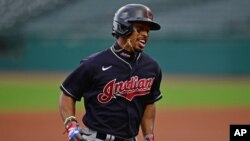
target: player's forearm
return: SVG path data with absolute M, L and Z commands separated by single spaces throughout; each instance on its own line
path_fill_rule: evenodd
M 144 137 L 149 134 L 153 134 L 154 127 L 155 115 L 155 104 L 151 104 L 147 105 L 143 116 L 141 124 L 142 132 L 144 136 Z
M 59 111 L 63 121 L 65 121 L 66 118 L 73 115 L 74 117 L 75 113 L 75 100 L 70 97 L 66 95 L 62 92 L 59 99 Z

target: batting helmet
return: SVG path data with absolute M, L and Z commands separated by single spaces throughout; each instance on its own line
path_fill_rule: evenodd
M 149 23 L 150 27 L 150 30 L 158 30 L 160 29 L 160 25 L 157 23 L 153 21 L 153 16 L 152 12 L 147 6 L 140 4 L 128 4 L 118 9 L 118 10 L 115 14 L 113 20 L 112 35 L 116 37 L 116 38 L 120 36 L 126 36 L 130 35 L 133 31 L 132 24 L 130 23 L 135 22 L 144 22 Z

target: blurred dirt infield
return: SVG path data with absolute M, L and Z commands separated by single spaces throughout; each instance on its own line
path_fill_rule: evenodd
M 208 110 L 200 109 L 167 109 L 161 109 L 157 111 L 156 123 L 155 127 L 156 141 L 229 141 L 229 124 L 250 124 L 250 108 L 232 109 L 206 109 Z M 63 134 L 64 128 L 58 112 L 27 112 L 23 111 L 25 112 L 0 113 L 0 126 L 1 140 L 8 141 L 67 141 L 67 135 Z M 142 141 L 141 134 L 139 136 L 139 141 Z M 82 115 L 78 115 L 79 119 Z

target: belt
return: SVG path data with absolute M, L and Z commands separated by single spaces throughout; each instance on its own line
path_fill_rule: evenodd
M 137 141 L 135 140 L 137 139 L 133 138 L 128 139 L 115 136 L 107 134 L 102 134 L 104 133 L 97 132 L 96 137 L 97 138 L 101 140 L 105 140 L 104 141 L 107 139 L 111 141 Z

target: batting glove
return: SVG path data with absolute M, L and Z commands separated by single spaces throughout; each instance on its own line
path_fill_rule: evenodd
M 64 125 L 65 123 L 65 127 L 68 134 L 69 141 L 73 141 L 77 140 L 75 141 L 81 141 L 81 139 L 82 141 L 80 132 L 81 128 L 79 126 L 78 122 L 77 124 L 77 119 L 73 116 L 71 116 L 66 119 Z
M 153 134 L 149 134 L 145 136 L 144 141 L 154 141 L 154 135 Z
M 66 125 L 66 129 L 68 134 L 69 141 L 73 141 L 73 140 L 77 135 L 78 133 L 79 135 L 80 129 L 80 128 L 78 124 L 76 123 L 78 122 L 71 122 Z M 80 140 L 75 139 L 78 141 Z

